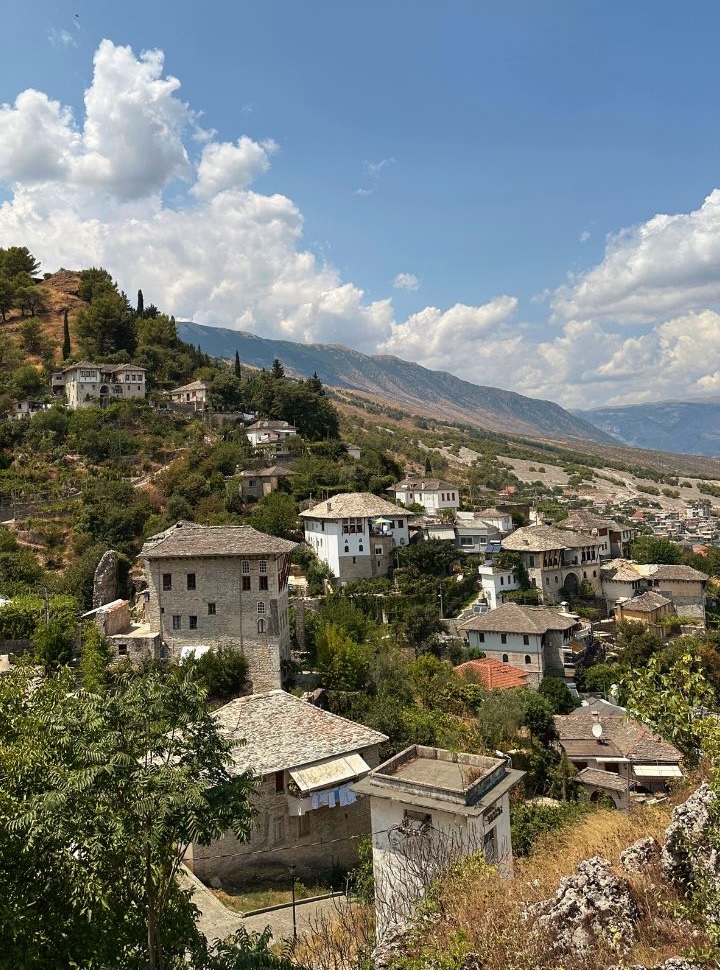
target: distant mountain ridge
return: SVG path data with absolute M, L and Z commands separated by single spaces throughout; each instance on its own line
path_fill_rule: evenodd
M 305 378 L 316 372 L 322 381 L 329 386 L 363 392 L 392 402 L 421 414 L 431 414 L 451 421 L 468 423 L 493 431 L 553 438 L 566 438 L 616 444 L 617 440 L 595 426 L 550 401 L 538 400 L 498 388 L 476 385 L 445 372 L 431 370 L 393 356 L 369 356 L 341 345 L 329 344 L 304 344 L 264 338 L 245 332 L 204 326 L 190 322 L 177 322 L 177 333 L 182 340 L 198 346 L 213 356 L 233 359 L 237 350 L 242 363 L 256 367 L 270 368 L 273 358 L 280 359 L 288 374 Z
M 671 401 L 584 410 L 573 410 L 574 414 L 617 438 L 627 446 L 710 457 L 720 457 L 720 400 Z

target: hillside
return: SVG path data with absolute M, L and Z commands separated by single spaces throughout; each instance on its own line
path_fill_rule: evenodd
M 683 401 L 669 401 L 648 404 L 601 408 L 583 411 L 577 410 L 572 413 L 618 439 L 628 446 L 635 447 L 692 454 L 710 457 L 720 457 L 720 402 L 712 401 L 691 402 Z
M 262 338 L 246 332 L 207 327 L 187 322 L 177 323 L 178 336 L 213 356 L 233 359 L 237 350 L 244 365 L 269 368 L 274 358 L 279 358 L 288 373 L 300 377 L 305 377 L 315 372 L 326 385 L 364 392 L 392 401 L 399 407 L 499 432 L 610 443 L 615 441 L 608 434 L 551 402 L 529 398 L 513 392 L 470 383 L 445 372 L 431 370 L 392 356 L 368 356 L 340 345 L 304 344 Z

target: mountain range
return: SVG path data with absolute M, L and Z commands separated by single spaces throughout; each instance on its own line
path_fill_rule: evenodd
M 416 413 L 474 425 L 491 431 L 556 439 L 561 438 L 617 445 L 618 440 L 583 418 L 574 415 L 553 402 L 526 397 L 517 393 L 465 381 L 447 372 L 431 370 L 393 356 L 370 356 L 336 344 L 304 344 L 264 338 L 246 332 L 204 326 L 190 322 L 177 322 L 178 336 L 213 356 L 233 360 L 237 350 L 242 364 L 260 368 L 269 368 L 275 358 L 279 359 L 290 376 L 307 377 L 315 373 L 328 386 L 356 391 Z
M 701 401 L 668 401 L 654 403 L 572 411 L 575 415 L 591 423 L 627 445 L 634 447 L 713 457 L 720 457 L 720 401 L 709 399 Z

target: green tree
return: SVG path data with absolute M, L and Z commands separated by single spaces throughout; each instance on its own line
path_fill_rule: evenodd
M 6 277 L 0 276 L 0 316 L 5 323 L 7 314 L 15 304 L 15 291 L 12 282 Z
M 228 644 L 221 644 L 216 648 L 189 662 L 194 664 L 197 674 L 206 688 L 209 698 L 214 701 L 226 702 L 242 694 L 248 687 L 248 660 L 235 646 Z
M 143 317 L 144 311 L 144 299 L 142 290 L 138 289 L 137 297 L 136 312 L 137 317 Z
M 72 657 L 72 651 L 74 640 L 74 623 L 61 620 L 61 618 L 52 618 L 48 623 L 41 622 L 34 633 L 32 641 L 35 659 L 49 671 L 68 664 Z
M 35 277 L 41 264 L 32 256 L 27 247 L 12 246 L 5 249 L 0 249 L 0 275 L 12 279 L 21 274 L 25 274 L 31 278 Z
M 249 835 L 252 812 L 248 799 L 254 784 L 247 774 L 233 775 L 229 769 L 229 746 L 206 706 L 204 690 L 190 670 L 174 668 L 166 675 L 152 668 L 140 676 L 119 678 L 103 696 L 78 690 L 68 672 L 38 682 L 31 668 L 20 667 L 0 681 L 0 876 L 4 885 L 0 905 L 0 943 L 5 964 L 23 970 L 92 967 L 104 970 L 181 970 L 187 950 L 201 950 L 201 941 L 194 923 L 196 913 L 176 878 L 182 857 L 191 841 L 206 844 L 232 830 L 242 839 Z
M 69 327 L 68 312 L 66 307 L 63 312 L 63 332 L 62 355 L 64 361 L 68 359 L 71 353 L 71 344 Z
M 87 692 L 101 694 L 107 689 L 109 675 L 108 670 L 111 656 L 107 642 L 93 622 L 89 622 L 84 625 L 82 633 L 82 641 L 80 663 L 83 689 Z
M 669 539 L 647 535 L 640 535 L 630 544 L 630 557 L 639 563 L 674 564 L 681 564 L 683 560 L 682 549 Z
M 297 531 L 298 521 L 298 513 L 296 504 L 293 498 L 285 492 L 276 491 L 262 498 L 254 508 L 249 520 L 250 525 L 264 533 L 282 538 L 288 538 Z
M 241 364 L 240 359 L 239 352 L 236 348 L 235 354 L 234 367 L 234 375 L 239 381 L 242 375 Z
M 579 702 L 572 695 L 564 679 L 560 677 L 545 676 L 541 681 L 538 690 L 539 695 L 548 702 L 553 714 L 564 715 L 571 713 L 577 707 Z
M 136 346 L 136 340 L 134 322 L 125 297 L 116 291 L 109 289 L 99 289 L 93 296 L 90 306 L 79 311 L 75 323 L 76 331 L 88 354 L 92 356 L 104 356 L 120 350 L 126 350 L 132 354 Z
M 44 345 L 44 336 L 42 324 L 36 317 L 23 321 L 20 327 L 20 332 L 24 348 L 27 353 L 38 355 L 42 350 Z
M 653 633 L 642 623 L 633 621 L 623 621 L 617 624 L 617 647 L 623 664 L 631 668 L 642 667 L 661 649 L 662 645 L 660 638 Z
M 278 358 L 274 358 L 272 364 L 271 370 L 271 374 L 272 378 L 277 379 L 281 379 L 285 377 L 285 371 L 283 366 L 281 362 Z

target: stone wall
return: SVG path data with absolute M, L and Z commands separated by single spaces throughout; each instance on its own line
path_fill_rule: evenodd
M 241 885 L 243 879 L 274 878 L 285 875 L 290 864 L 296 864 L 299 878 L 311 877 L 334 867 L 349 868 L 357 862 L 357 839 L 371 833 L 369 798 L 359 796 L 354 804 L 347 806 L 323 807 L 308 811 L 302 818 L 289 815 L 287 792 L 277 792 L 275 774 L 263 778 L 258 794 L 253 799 L 257 814 L 249 843 L 241 843 L 231 831 L 208 846 L 192 845 L 185 859 L 186 865 L 204 882 L 216 877 L 220 878 L 225 886 Z M 374 746 L 360 753 L 371 768 L 379 763 L 378 748 Z M 289 776 L 285 771 L 286 790 Z

